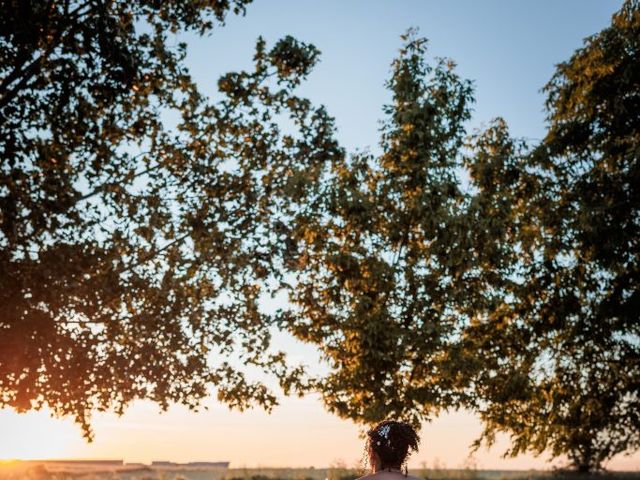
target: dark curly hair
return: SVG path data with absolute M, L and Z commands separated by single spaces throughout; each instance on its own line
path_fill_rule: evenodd
M 417 452 L 420 439 L 414 428 L 410 424 L 391 420 L 385 420 L 367 432 L 368 442 L 368 448 L 377 454 L 381 462 L 380 469 L 401 469 L 404 467 L 406 474 L 406 461 L 412 452 Z

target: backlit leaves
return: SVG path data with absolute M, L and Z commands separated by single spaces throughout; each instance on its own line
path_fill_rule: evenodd
M 0 219 L 0 407 L 9 406 L 22 411 L 47 406 L 57 415 L 73 415 L 90 436 L 90 411 L 112 409 L 121 412 L 133 399 L 148 398 L 165 408 L 173 401 L 195 408 L 213 385 L 220 400 L 240 409 L 255 404 L 270 408 L 276 403 L 275 393 L 261 382 L 248 379 L 243 364 L 271 374 L 290 390 L 298 388 L 303 370 L 286 364 L 284 356 L 269 346 L 274 319 L 260 308 L 260 297 L 277 292 L 285 263 L 297 262 L 298 252 L 290 235 L 276 236 L 271 226 L 307 200 L 323 163 L 341 154 L 333 138 L 333 124 L 325 111 L 296 96 L 292 89 L 308 74 L 319 53 L 311 46 L 287 37 L 268 51 L 263 40 L 257 42 L 254 71 L 229 73 L 220 79 L 221 101 L 213 104 L 199 92 L 183 65 L 185 45 L 168 42 L 168 33 L 192 29 L 203 32 L 224 19 L 227 10 L 243 11 L 246 1 L 229 2 L 122 2 L 8 3 L 2 6 L 0 93 L 1 120 Z M 285 140 L 276 120 L 287 116 L 292 124 Z

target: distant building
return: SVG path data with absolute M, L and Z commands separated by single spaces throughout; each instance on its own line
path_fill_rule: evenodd
M 228 468 L 230 463 L 231 462 L 226 461 L 218 462 L 195 462 L 179 463 L 167 461 L 152 461 L 151 464 L 152 467 L 181 467 L 204 468 Z

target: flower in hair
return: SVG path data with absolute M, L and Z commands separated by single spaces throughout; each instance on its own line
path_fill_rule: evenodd
M 388 436 L 390 429 L 390 425 L 385 425 L 381 427 L 380 427 L 378 431 L 379 435 L 387 440 L 388 440 Z

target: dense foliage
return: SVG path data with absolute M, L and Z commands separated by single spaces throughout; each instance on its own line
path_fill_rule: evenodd
M 472 94 L 470 85 L 455 74 L 452 63 L 439 59 L 433 67 L 425 61 L 425 41 L 409 32 L 388 82 L 394 102 L 386 107 L 379 155 L 362 153 L 338 160 L 325 175 L 317 207 L 291 219 L 292 236 L 302 248 L 290 297 L 296 308 L 283 316 L 283 323 L 300 339 L 319 346 L 332 370 L 316 383 L 330 409 L 342 416 L 371 424 L 391 416 L 418 422 L 444 409 L 466 406 L 479 412 L 486 428 L 476 445 L 493 442 L 498 431 L 510 433 L 513 444 L 506 454 L 516 455 L 528 451 L 568 457 L 571 466 L 581 471 L 596 470 L 614 455 L 640 448 L 640 313 L 639 269 L 640 209 L 638 160 L 640 123 L 640 9 L 637 1 L 627 2 L 606 30 L 586 40 L 585 46 L 561 65 L 547 87 L 548 133 L 539 146 L 511 138 L 506 123 L 499 119 L 464 142 Z M 467 185 L 458 177 L 468 172 Z
M 497 430 L 511 433 L 513 455 L 529 450 L 539 453 L 547 450 L 554 456 L 567 455 L 572 466 L 582 471 L 598 469 L 615 454 L 640 449 L 640 1 L 627 1 L 605 30 L 587 39 L 568 61 L 559 65 L 547 88 L 548 132 L 542 143 L 525 154 L 509 136 L 505 126 L 499 124 L 477 137 L 470 167 L 480 191 L 478 198 L 500 213 L 496 218 L 502 229 L 494 238 L 514 254 L 500 257 L 511 267 L 499 275 L 512 280 L 501 296 L 500 304 L 488 304 L 483 315 L 484 323 L 468 333 L 486 363 L 481 376 L 475 379 L 481 414 L 486 426 L 484 438 L 491 442 Z
M 306 252 L 298 284 L 291 294 L 299 309 L 288 324 L 299 338 L 318 344 L 331 364 L 331 374 L 319 381 L 328 408 L 346 417 L 370 423 L 390 416 L 419 421 L 444 409 L 464 406 L 478 410 L 486 428 L 476 445 L 493 442 L 497 432 L 510 433 L 512 444 L 507 454 L 516 455 L 528 451 L 568 457 L 571 466 L 581 471 L 597 470 L 614 455 L 640 448 L 640 172 L 640 9 L 638 1 L 628 1 L 606 30 L 592 37 L 566 63 L 562 63 L 547 86 L 548 134 L 538 146 L 512 138 L 501 118 L 463 142 L 472 94 L 469 84 L 456 76 L 450 63 L 440 60 L 432 67 L 425 63 L 424 41 L 409 34 L 389 82 L 394 104 L 387 106 L 380 155 L 359 154 L 335 166 L 327 182 L 323 213 L 299 223 Z M 464 170 L 469 176 L 467 189 L 459 177 Z
M 252 71 L 228 73 L 217 82 L 222 99 L 215 104 L 200 93 L 183 66 L 186 45 L 169 46 L 168 34 L 188 30 L 207 31 L 230 10 L 243 13 L 246 0 L 173 2 L 2 2 L 0 30 L 0 405 L 23 410 L 48 406 L 57 415 L 73 414 L 89 434 L 89 413 L 95 409 L 122 409 L 135 398 L 149 398 L 164 406 L 176 401 L 195 407 L 212 384 L 221 400 L 241 408 L 255 402 L 269 408 L 277 399 L 263 383 L 249 380 L 240 364 L 255 366 L 276 376 L 285 392 L 319 390 L 331 412 L 369 424 L 391 416 L 416 423 L 445 409 L 464 406 L 478 410 L 486 428 L 477 443 L 492 442 L 499 431 L 512 435 L 511 455 L 529 451 L 565 455 L 578 470 L 598 470 L 612 455 L 640 448 L 640 195 L 640 2 L 628 0 L 607 29 L 594 36 L 558 69 L 547 86 L 548 134 L 537 146 L 512 138 L 503 119 L 469 137 L 465 129 L 473 100 L 472 87 L 448 60 L 426 61 L 426 41 L 409 31 L 388 83 L 393 102 L 386 106 L 379 151 L 345 156 L 335 141 L 332 118 L 293 91 L 317 62 L 319 51 L 288 36 L 270 49 L 259 39 Z M 330 372 L 312 380 L 269 346 L 274 327 L 318 347 Z M 264 298 L 285 293 L 290 301 L 274 314 L 261 309 Z
M 433 68 L 424 61 L 426 42 L 410 32 L 398 59 L 394 63 L 392 77 L 388 84 L 393 93 L 393 104 L 386 107 L 387 120 L 382 129 L 381 155 L 362 153 L 349 158 L 339 157 L 325 177 L 316 208 L 300 213 L 291 223 L 296 226 L 292 234 L 302 249 L 296 280 L 288 295 L 296 308 L 282 319 L 298 339 L 318 345 L 330 365 L 331 373 L 318 382 L 329 409 L 343 416 L 365 422 L 409 414 L 414 419 L 457 401 L 453 388 L 458 376 L 448 369 L 457 353 L 454 347 L 459 330 L 456 311 L 464 290 L 460 277 L 465 268 L 464 261 L 457 257 L 456 232 L 465 227 L 459 214 L 464 198 L 459 189 L 456 171 L 464 136 L 464 122 L 470 118 L 471 85 L 454 74 L 452 63 L 443 60 Z
M 194 30 L 204 33 L 223 20 L 227 11 L 244 12 L 245 0 L 182 1 L 73 1 L 69 2 L 3 1 L 0 8 L 0 287 L 0 407 L 12 407 L 20 411 L 47 406 L 55 415 L 73 415 L 90 436 L 89 417 L 92 410 L 113 409 L 120 411 L 135 398 L 148 398 L 165 407 L 172 401 L 195 407 L 213 384 L 221 401 L 242 408 L 254 402 L 270 408 L 277 398 L 263 383 L 250 380 L 237 365 L 254 365 L 275 375 L 287 390 L 295 385 L 300 370 L 286 367 L 283 354 L 269 348 L 272 319 L 260 310 L 258 301 L 283 274 L 280 265 L 288 253 L 274 226 L 279 210 L 292 208 L 305 194 L 304 182 L 314 182 L 312 166 L 342 152 L 335 147 L 331 119 L 292 92 L 317 60 L 318 51 L 287 36 L 270 49 L 259 39 L 252 71 L 226 74 L 217 83 L 223 99 L 213 104 L 199 92 L 183 65 L 186 47 L 169 36 L 177 31 Z M 283 135 L 275 121 L 289 117 L 288 135 Z

